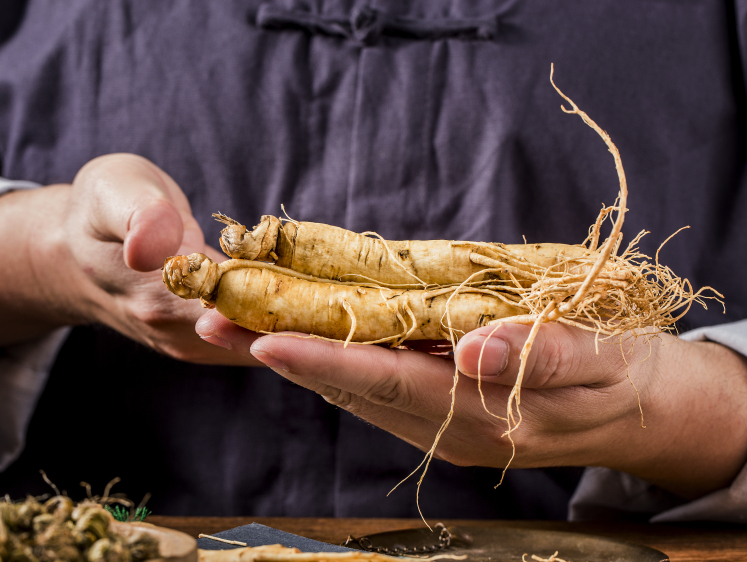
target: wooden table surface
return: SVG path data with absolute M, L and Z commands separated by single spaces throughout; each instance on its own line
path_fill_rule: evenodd
M 595 523 L 578 523 L 537 521 L 442 520 L 448 526 L 478 526 L 502 528 L 521 528 L 584 533 L 637 543 L 656 548 L 669 555 L 672 562 L 696 561 L 721 562 L 747 561 L 747 527 L 716 524 L 646 525 Z M 340 545 L 350 535 L 358 537 L 379 532 L 422 527 L 423 523 L 416 519 L 301 518 L 249 517 L 185 517 L 151 516 L 147 522 L 183 531 L 195 537 L 200 533 L 211 534 L 254 522 L 316 540 Z

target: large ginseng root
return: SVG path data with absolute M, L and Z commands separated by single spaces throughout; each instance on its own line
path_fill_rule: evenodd
M 301 278 L 291 271 L 272 266 L 244 260 L 230 260 L 219 265 L 202 254 L 169 258 L 163 270 L 167 286 L 184 298 L 200 298 L 230 320 L 247 329 L 262 333 L 297 331 L 324 338 L 350 342 L 378 343 L 382 342 L 399 343 L 404 340 L 444 340 L 450 337 L 447 327 L 442 323 L 451 294 L 440 291 L 377 288 Z M 522 310 L 488 294 L 464 291 L 451 300 L 451 328 L 462 334 L 486 325 L 493 320 L 521 314 Z
M 227 225 L 221 233 L 220 246 L 230 258 L 267 262 L 320 279 L 354 282 L 373 282 L 382 287 L 399 288 L 427 288 L 461 283 L 472 276 L 474 282 L 489 278 L 510 279 L 511 273 L 519 280 L 535 279 L 546 271 L 568 272 L 572 265 L 565 267 L 568 261 L 590 254 L 586 247 L 557 244 L 526 244 L 516 245 L 444 240 L 385 240 L 375 233 L 358 233 L 327 224 L 289 220 L 284 224 L 276 217 L 266 214 L 251 231 L 234 219 L 221 214 L 213 214 L 215 218 Z M 504 270 L 490 273 L 485 277 L 475 275 L 488 267 Z

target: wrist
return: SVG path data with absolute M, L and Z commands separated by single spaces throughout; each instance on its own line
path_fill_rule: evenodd
M 621 469 L 688 499 L 694 499 L 716 490 L 729 486 L 747 461 L 747 429 L 743 421 L 747 416 L 747 368 L 743 357 L 723 346 L 708 342 L 688 342 L 678 340 L 659 346 L 648 374 L 651 385 L 648 400 L 644 400 L 643 407 L 647 429 L 630 433 L 633 438 L 629 450 L 638 451 L 637 456 L 624 463 Z
M 5 317 L 0 322 L 0 343 L 9 344 L 25 341 L 64 325 L 80 323 L 85 321 L 72 305 L 78 288 L 71 278 L 70 253 L 64 234 L 64 218 L 68 205 L 70 185 L 56 185 L 44 188 L 10 193 L 0 198 L 0 245 L 4 254 L 3 293 L 0 298 Z

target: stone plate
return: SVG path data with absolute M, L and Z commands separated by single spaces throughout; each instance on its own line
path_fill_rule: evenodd
M 467 555 L 467 560 L 477 562 L 498 562 L 521 561 L 524 553 L 528 562 L 534 554 L 546 560 L 558 550 L 558 558 L 571 562 L 665 562 L 669 560 L 668 556 L 660 551 L 649 547 L 585 534 L 527 529 L 465 527 L 449 527 L 452 536 L 451 547 L 433 554 Z M 436 544 L 439 532 L 432 532 L 425 528 L 372 534 L 367 536 L 373 547 L 419 547 Z

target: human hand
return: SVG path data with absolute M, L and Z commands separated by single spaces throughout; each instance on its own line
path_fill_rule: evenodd
M 82 168 L 71 185 L 60 185 L 17 195 L 9 204 L 43 214 L 44 229 L 31 231 L 26 237 L 33 240 L 27 253 L 32 276 L 37 283 L 26 288 L 27 311 L 41 309 L 46 319 L 59 325 L 97 322 L 105 324 L 127 336 L 163 353 L 185 361 L 225 364 L 258 364 L 250 357 L 241 357 L 203 341 L 194 333 L 194 324 L 205 311 L 198 301 L 185 301 L 170 293 L 163 285 L 160 269 L 166 257 L 179 253 L 202 252 L 217 261 L 222 261 L 220 253 L 205 244 L 203 234 L 192 214 L 188 201 L 178 185 L 168 175 L 146 159 L 130 154 L 116 154 L 97 158 Z
M 528 361 L 521 396 L 522 423 L 512 436 L 517 451 L 511 467 L 576 466 L 604 466 L 631 473 L 685 497 L 696 497 L 729 484 L 747 459 L 747 370 L 740 356 L 714 343 L 687 343 L 664 334 L 647 344 L 641 339 L 632 347 L 601 343 L 596 355 L 593 334 L 554 323 L 542 326 Z M 353 344 L 344 350 L 342 344 L 278 335 L 256 338 L 213 312 L 202 318 L 198 331 L 220 335 L 238 354 L 255 356 L 285 378 L 320 394 L 325 399 L 427 451 L 448 414 L 455 367 L 452 359 L 411 351 Z M 437 457 L 458 465 L 505 467 L 513 453 L 504 422 L 486 413 L 481 401 L 476 375 L 481 346 L 494 326 L 467 333 L 456 350 L 456 364 L 467 377 L 461 377 L 456 392 L 454 417 L 435 450 Z M 488 410 L 505 418 L 506 403 L 518 372 L 519 354 L 530 327 L 505 323 L 488 339 L 482 359 L 482 388 Z M 642 430 L 637 395 L 630 380 L 637 386 L 647 428 Z

